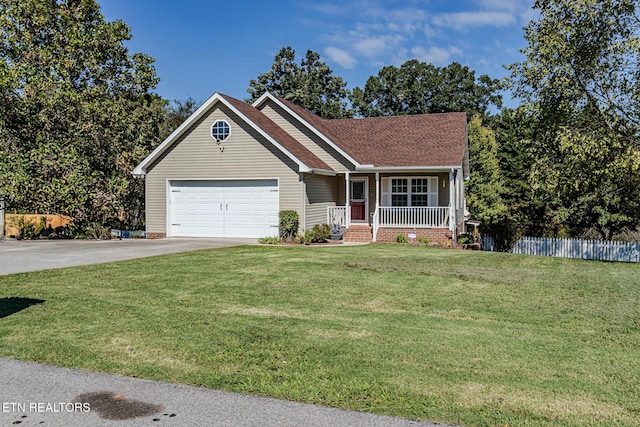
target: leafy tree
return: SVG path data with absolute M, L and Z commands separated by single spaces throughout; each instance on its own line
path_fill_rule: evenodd
M 505 238 L 504 228 L 508 218 L 508 208 L 503 199 L 505 191 L 499 160 L 499 148 L 494 131 L 483 125 L 481 117 L 476 115 L 469 122 L 468 131 L 470 158 L 470 177 L 467 187 L 467 206 L 473 218 L 481 221 L 482 230 L 501 240 Z
M 11 208 L 27 211 L 63 213 L 74 217 L 79 224 L 117 225 L 122 222 L 136 227 L 141 219 L 143 192 L 143 181 L 133 179 L 130 172 L 158 141 L 158 125 L 162 117 L 162 103 L 149 92 L 158 82 L 151 57 L 141 54 L 130 54 L 123 43 L 131 37 L 129 28 L 122 21 L 106 22 L 97 3 L 92 0 L 0 0 L 0 177 L 0 190 Z
M 510 65 L 516 95 L 528 102 L 540 103 L 543 113 L 562 113 L 562 117 L 588 108 L 599 116 L 599 120 L 612 131 L 621 134 L 634 133 L 640 125 L 640 105 L 637 101 L 640 97 L 639 73 L 640 46 L 640 19 L 638 15 L 639 0 L 537 0 L 533 6 L 540 12 L 540 18 L 531 22 L 525 30 L 525 37 L 529 45 L 523 52 L 526 56 L 526 61 Z
M 406 114 L 438 113 L 464 111 L 471 114 L 486 114 L 490 106 L 501 107 L 501 97 L 498 92 L 500 85 L 498 81 L 483 75 L 476 79 L 474 71 L 455 62 L 444 68 L 437 67 L 414 59 L 406 62 L 399 67 L 391 66 L 382 67 L 377 76 L 370 76 L 363 89 L 355 88 L 352 93 L 351 100 L 357 114 L 366 117 L 386 116 Z
M 164 111 L 164 118 L 161 124 L 160 131 L 160 139 L 163 140 L 171 134 L 176 129 L 196 111 L 200 103 L 191 97 L 189 97 L 183 101 L 175 99 L 172 103 L 165 102 Z
M 250 81 L 250 86 L 247 91 L 252 97 L 245 100 L 251 103 L 268 91 L 312 112 L 324 118 L 343 118 L 351 115 L 346 102 L 349 94 L 346 84 L 341 77 L 333 75 L 333 71 L 321 60 L 318 53 L 308 50 L 305 57 L 299 65 L 295 62 L 295 51 L 289 46 L 282 48 L 275 57 L 271 70 L 259 75 L 257 79 Z
M 497 153 L 503 192 L 500 198 L 508 208 L 508 216 L 499 229 L 495 228 L 491 231 L 504 247 L 509 248 L 520 237 L 526 235 L 541 235 L 546 234 L 546 212 L 545 207 L 549 200 L 554 194 L 548 193 L 540 194 L 533 190 L 540 187 L 533 181 L 532 170 L 536 160 L 532 148 L 532 142 L 535 135 L 540 131 L 537 116 L 525 105 L 514 110 L 504 109 L 499 115 L 493 116 L 488 120 L 489 126 L 493 129 L 498 147 Z
M 532 141 L 531 151 L 536 160 L 532 167 L 532 184 L 538 200 L 543 201 L 547 223 L 554 231 L 576 236 L 595 229 L 602 238 L 609 239 L 625 228 L 635 228 L 640 221 L 639 189 L 640 185 L 640 90 L 640 76 L 638 60 L 640 56 L 640 24 L 637 0 L 538 0 L 534 6 L 540 13 L 540 17 L 530 23 L 526 30 L 527 47 L 524 51 L 527 60 L 510 66 L 514 92 L 524 100 L 539 118 L 536 134 Z

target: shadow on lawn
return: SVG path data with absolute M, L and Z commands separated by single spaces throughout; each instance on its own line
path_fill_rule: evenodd
M 17 297 L 6 297 L 4 298 L 0 298 L 0 319 L 9 316 L 27 308 L 33 305 L 40 304 L 45 302 L 45 300 L 34 299 Z

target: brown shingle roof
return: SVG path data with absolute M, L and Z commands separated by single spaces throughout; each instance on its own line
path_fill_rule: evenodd
M 223 94 L 219 94 L 235 108 L 276 141 L 294 156 L 310 168 L 315 169 L 331 171 L 333 169 L 295 139 L 259 110 L 244 102 Z
M 411 167 L 415 166 L 436 167 L 459 166 L 463 164 L 467 137 L 467 120 L 466 113 L 446 113 L 353 119 L 344 119 L 326 120 L 282 98 L 277 98 L 296 114 L 323 134 L 362 165 L 372 165 L 376 167 Z
M 463 164 L 467 137 L 466 122 L 466 113 L 443 113 L 439 114 L 430 114 L 330 121 L 337 143 L 363 165 L 372 165 L 379 167 L 424 166 L 428 167 L 451 166 L 459 166 Z

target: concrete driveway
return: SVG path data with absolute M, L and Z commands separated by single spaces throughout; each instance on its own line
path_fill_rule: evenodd
M 124 260 L 173 253 L 204 249 L 225 247 L 257 243 L 256 239 L 167 238 L 165 239 L 131 239 L 96 241 L 86 240 L 54 240 L 20 241 L 8 239 L 0 243 L 0 275 L 10 274 L 33 271 Z

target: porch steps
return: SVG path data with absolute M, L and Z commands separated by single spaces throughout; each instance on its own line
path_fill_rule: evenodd
M 373 240 L 372 227 L 369 225 L 354 225 L 352 224 L 349 228 L 345 229 L 344 242 L 372 242 Z

